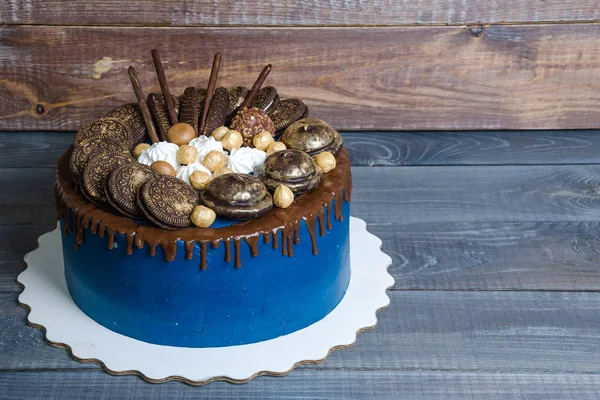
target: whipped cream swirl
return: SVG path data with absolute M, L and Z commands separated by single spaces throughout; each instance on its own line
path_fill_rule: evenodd
M 222 142 L 215 140 L 212 136 L 208 137 L 204 135 L 200 135 L 200 136 L 193 139 L 187 145 L 193 146 L 198 149 L 198 155 L 197 162 L 203 162 L 204 158 L 210 151 L 215 150 L 222 152 L 223 154 L 227 154 L 223 149 Z
M 179 148 L 176 144 L 163 141 L 162 142 L 154 143 L 139 156 L 137 160 L 139 163 L 150 166 L 153 162 L 158 161 L 165 161 L 172 165 L 175 170 L 179 169 L 180 164 L 177 160 L 177 153 Z
M 211 172 L 202 164 L 198 162 L 194 162 L 187 165 L 183 165 L 177 170 L 176 177 L 182 180 L 188 184 L 190 184 L 190 179 L 191 174 L 196 171 L 202 171 L 207 173 L 212 176 Z
M 262 166 L 266 158 L 266 153 L 255 148 L 245 147 L 240 147 L 242 148 L 232 150 L 227 162 L 227 167 L 231 169 L 235 173 L 241 173 L 248 174 L 253 172 L 255 168 Z

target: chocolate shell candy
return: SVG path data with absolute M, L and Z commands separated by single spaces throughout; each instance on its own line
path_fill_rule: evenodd
M 134 103 L 128 103 L 115 108 L 104 114 L 100 119 L 115 119 L 120 121 L 127 126 L 131 134 L 134 146 L 144 141 L 147 133 L 145 125 L 141 111 L 138 105 Z
M 220 217 L 232 219 L 245 220 L 258 218 L 268 212 L 273 206 L 273 201 L 272 197 L 261 180 L 253 176 L 245 174 L 229 173 L 214 178 L 203 192 L 201 198 L 201 204 L 213 210 Z
M 149 221 L 165 229 L 172 229 L 188 227 L 192 225 L 191 216 L 194 208 L 198 203 L 198 193 L 189 185 L 182 180 L 173 176 L 159 175 L 155 179 L 150 179 L 144 183 L 138 193 L 137 201 L 139 207 Z
M 335 155 L 339 150 L 343 143 L 341 135 L 335 129 L 325 122 L 319 119 L 311 118 L 306 118 L 297 121 L 288 127 L 284 132 L 280 139 L 289 149 L 294 149 L 301 150 L 312 156 L 314 156 L 323 151 L 328 151 Z
M 264 163 L 261 174 L 261 178 L 268 190 L 272 192 L 281 184 L 287 186 L 295 194 L 300 194 L 308 192 L 318 186 L 323 177 L 323 171 L 316 164 L 313 158 L 303 151 L 292 149 L 286 149 L 274 153 L 267 157 Z
M 257 108 L 268 114 L 276 107 L 279 102 L 280 98 L 275 87 L 271 86 L 267 86 L 259 90 L 256 96 L 248 108 Z

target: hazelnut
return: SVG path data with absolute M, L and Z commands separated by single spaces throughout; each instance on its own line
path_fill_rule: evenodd
M 222 140 L 229 130 L 226 126 L 220 126 L 213 131 L 211 135 L 215 140 L 220 141 Z
M 187 144 L 197 136 L 194 129 L 191 125 L 184 123 L 177 123 L 169 128 L 167 135 L 168 141 L 175 144 L 179 145 L 183 145 Z
M 211 226 L 214 222 L 216 218 L 216 213 L 211 209 L 205 206 L 199 205 L 194 208 L 191 215 L 191 220 L 194 225 L 200 228 L 207 228 Z
M 267 147 L 266 152 L 267 156 L 268 156 L 276 152 L 284 150 L 287 148 L 285 144 L 281 142 L 273 142 Z
M 136 146 L 135 147 L 132 152 L 133 157 L 137 159 L 145 150 L 151 147 L 151 145 L 146 143 L 141 143 Z
M 189 178 L 190 183 L 193 188 L 200 191 L 205 190 L 209 183 L 211 182 L 212 178 L 210 174 L 203 171 L 197 170 L 192 173 Z
M 243 143 L 243 138 L 240 132 L 233 130 L 229 130 L 222 139 L 221 142 L 223 146 L 226 150 L 230 151 L 236 148 L 236 149 L 241 147 Z
M 225 155 L 221 152 L 217 150 L 213 150 L 208 152 L 204 158 L 203 162 L 204 166 L 212 172 L 214 172 L 219 169 L 225 166 L 226 159 Z
M 230 168 L 224 167 L 215 171 L 213 175 L 213 178 L 215 178 L 221 175 L 222 175 L 234 172 Z
M 323 151 L 315 156 L 315 161 L 318 166 L 321 167 L 324 173 L 327 173 L 332 170 L 336 168 L 336 160 L 333 154 L 327 151 Z
M 274 143 L 274 139 L 271 133 L 267 131 L 263 131 L 253 137 L 253 143 L 254 147 L 260 150 L 264 151 L 268 148 L 270 144 Z
M 294 199 L 294 195 L 292 191 L 286 186 L 281 184 L 274 190 L 273 200 L 276 207 L 283 208 L 287 208 L 293 203 Z
M 186 165 L 192 163 L 197 160 L 196 159 L 198 155 L 198 150 L 196 147 L 188 145 L 181 145 L 177 153 L 177 161 L 181 164 Z
M 151 164 L 151 168 L 163 175 L 176 176 L 176 171 L 174 167 L 169 163 L 165 161 L 156 161 Z

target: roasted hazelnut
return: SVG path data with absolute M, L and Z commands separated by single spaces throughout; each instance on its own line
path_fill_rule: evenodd
M 229 168 L 225 167 L 218 169 L 214 172 L 213 177 L 214 178 L 218 177 L 218 176 L 234 172 Z
M 186 165 L 194 162 L 198 156 L 198 150 L 196 147 L 188 145 L 181 145 L 177 153 L 177 161 L 181 164 Z
M 208 173 L 203 171 L 197 170 L 192 173 L 189 178 L 191 186 L 195 189 L 201 191 L 205 189 L 212 180 L 212 176 Z
M 234 130 L 229 130 L 221 140 L 224 149 L 230 151 L 236 148 L 236 149 L 241 147 L 243 143 L 242 135 L 238 131 Z
M 224 154 L 217 150 L 212 150 L 205 156 L 203 162 L 204 166 L 212 172 L 214 172 L 219 169 L 225 167 L 226 158 Z
M 267 156 L 268 156 L 276 152 L 284 150 L 287 148 L 285 144 L 281 142 L 273 142 L 267 147 L 266 152 Z
M 199 205 L 194 208 L 191 216 L 191 220 L 193 224 L 197 227 L 202 228 L 207 228 L 211 226 L 216 219 L 216 213 L 211 209 L 205 206 Z
M 336 160 L 333 154 L 328 151 L 323 151 L 315 156 L 315 161 L 318 166 L 321 167 L 324 173 L 327 173 L 332 170 L 336 168 Z
M 194 128 L 190 125 L 185 123 L 177 123 L 169 128 L 167 135 L 168 141 L 175 144 L 180 145 L 184 145 L 189 143 L 196 135 Z
M 151 164 L 151 168 L 163 175 L 174 176 L 176 176 L 176 171 L 174 167 L 169 163 L 165 161 L 156 161 Z
M 213 131 L 211 135 L 215 140 L 220 141 L 222 140 L 229 130 L 226 126 L 220 126 Z
M 146 143 L 141 143 L 136 146 L 135 147 L 132 152 L 133 157 L 137 159 L 145 150 L 151 147 L 151 145 Z
M 275 206 L 282 208 L 287 208 L 293 203 L 294 199 L 294 195 L 292 191 L 288 187 L 284 185 L 278 185 L 274 192 L 273 199 Z
M 274 139 L 271 133 L 267 131 L 263 131 L 253 137 L 253 143 L 254 147 L 260 150 L 265 151 L 266 151 L 269 146 L 273 143 L 274 143 Z

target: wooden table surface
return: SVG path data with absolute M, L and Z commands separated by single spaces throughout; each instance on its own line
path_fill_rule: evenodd
M 49 399 L 153 398 L 174 399 L 198 397 L 268 399 L 364 398 L 391 399 L 600 399 L 600 131 L 531 131 L 527 132 L 460 132 L 348 133 L 343 136 L 353 158 L 354 188 L 352 214 L 367 221 L 368 229 L 383 240 L 383 250 L 393 258 L 391 271 L 397 282 L 390 292 L 391 306 L 380 314 L 376 329 L 360 334 L 355 347 L 334 352 L 324 364 L 300 367 L 285 377 L 260 377 L 243 386 L 219 382 L 196 388 L 176 381 L 154 386 L 135 376 L 110 376 L 97 365 L 74 362 L 66 350 L 47 345 L 42 332 L 26 325 L 26 311 L 17 305 L 16 275 L 25 268 L 21 257 L 36 247 L 36 237 L 54 228 L 53 165 L 74 137 L 69 133 L 0 134 L 0 388 L 0 399 L 40 398 Z

